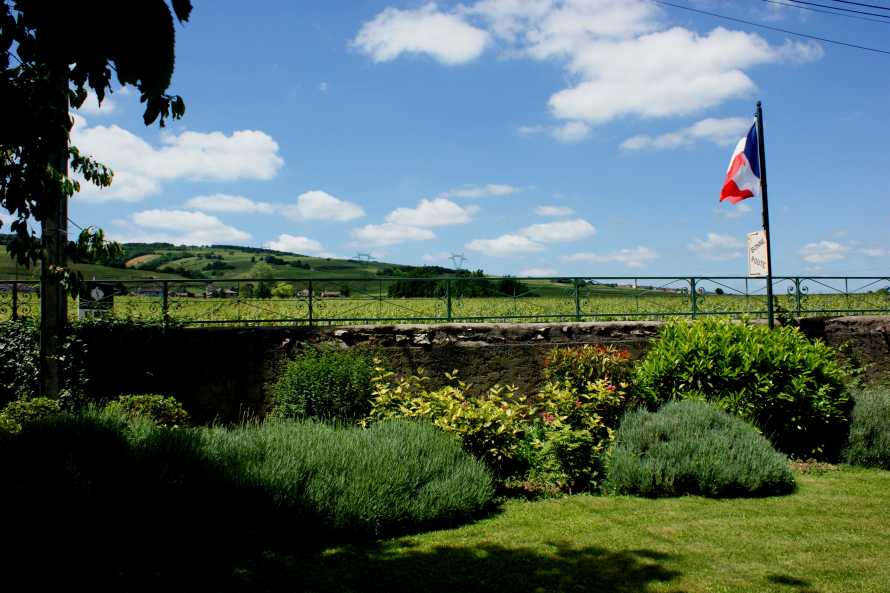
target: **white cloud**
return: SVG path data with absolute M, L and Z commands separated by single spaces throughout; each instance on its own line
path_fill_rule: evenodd
M 799 251 L 800 256 L 807 262 L 817 264 L 831 262 L 845 259 L 850 249 L 849 247 L 833 241 L 821 241 L 809 243 L 801 247 Z
M 493 239 L 475 239 L 466 244 L 466 248 L 470 250 L 480 252 L 486 255 L 496 257 L 506 257 L 536 252 L 543 250 L 544 246 L 531 240 L 525 236 L 513 234 L 506 234 Z
M 422 256 L 422 260 L 427 263 L 431 263 L 444 262 L 448 261 L 451 255 L 449 252 L 443 252 L 445 251 L 432 254 L 426 254 Z
M 647 118 L 689 115 L 752 93 L 756 87 L 746 71 L 758 65 L 785 62 L 809 62 L 823 57 L 822 47 L 813 42 L 786 41 L 780 45 L 771 45 L 759 35 L 718 27 L 703 35 L 682 27 L 668 28 L 661 7 L 646 0 L 481 0 L 446 11 L 431 3 L 415 11 L 385 10 L 363 27 L 354 43 L 378 61 L 394 59 L 406 51 L 426 52 L 449 64 L 471 61 L 481 55 L 489 37 L 500 40 L 505 56 L 557 61 L 563 65 L 573 86 L 554 93 L 549 100 L 550 112 L 557 118 L 571 123 L 559 133 L 554 127 L 545 128 L 553 135 L 575 142 L 586 134 L 580 123 L 593 125 L 628 116 Z M 526 126 L 517 130 L 521 136 L 545 131 L 538 126 Z M 471 23 L 479 23 L 491 32 L 474 27 Z M 445 29 L 456 28 L 455 33 L 446 35 Z
M 737 142 L 750 127 L 752 123 L 750 118 L 735 117 L 731 118 L 710 118 L 702 120 L 688 127 L 676 131 L 655 136 L 640 135 L 629 138 L 620 145 L 623 150 L 632 150 L 651 149 L 660 150 L 677 148 L 694 144 L 697 140 L 707 140 L 719 146 L 726 146 Z
M 579 262 L 590 263 L 619 263 L 631 268 L 636 268 L 644 266 L 659 257 L 657 253 L 653 249 L 643 246 L 638 246 L 634 248 L 626 248 L 616 251 L 608 253 L 601 253 L 583 252 L 561 257 L 561 261 L 569 263 Z
M 160 192 L 164 181 L 187 179 L 193 181 L 233 181 L 245 179 L 267 180 L 274 177 L 284 162 L 278 154 L 278 144 L 269 136 L 261 131 L 249 130 L 236 131 L 229 135 L 219 132 L 204 133 L 188 131 L 177 134 L 164 133 L 158 147 L 118 126 L 89 126 L 83 117 L 76 115 L 72 135 L 72 143 L 79 148 L 82 154 L 90 155 L 113 170 L 115 174 L 111 188 L 99 189 L 87 183 L 82 184 L 81 198 L 96 201 L 135 201 Z
M 520 230 L 519 235 L 526 237 L 534 241 L 543 243 L 560 242 L 568 242 L 575 241 L 595 235 L 597 231 L 595 227 L 585 220 L 581 219 L 569 220 L 531 225 Z
M 84 102 L 78 110 L 78 112 L 90 115 L 107 115 L 114 112 L 116 109 L 116 105 L 107 92 L 103 101 L 100 105 L 96 96 L 92 91 L 89 91 Z
M 349 221 L 364 216 L 364 211 L 359 204 L 342 200 L 323 191 L 313 189 L 298 196 L 296 205 L 287 205 L 280 208 L 282 214 L 290 219 L 295 221 L 314 220 Z
M 882 257 L 887 255 L 887 251 L 881 248 L 863 248 L 859 250 L 861 254 L 865 255 L 869 257 Z
M 560 142 L 565 143 L 576 143 L 585 139 L 590 135 L 591 129 L 590 125 L 582 121 L 570 121 L 561 126 L 551 129 L 551 136 Z
M 497 196 L 505 196 L 520 192 L 523 189 L 507 184 L 488 184 L 481 186 L 471 186 L 460 188 L 450 190 L 439 195 L 440 198 L 456 197 L 457 198 L 475 198 Z
M 443 64 L 454 65 L 472 61 L 482 54 L 489 42 L 489 33 L 472 25 L 459 15 L 440 12 L 434 2 L 414 10 L 401 10 L 387 7 L 371 21 L 364 24 L 351 44 L 371 57 L 376 63 L 394 60 L 404 53 L 427 54 Z
M 328 91 L 329 87 L 329 83 L 325 81 L 323 81 L 319 83 L 318 88 L 319 92 L 324 93 Z
M 741 202 L 735 205 L 725 202 L 718 206 L 717 212 L 724 217 L 728 219 L 735 219 L 740 218 L 752 212 L 753 208 L 746 202 Z
M 562 206 L 542 205 L 535 208 L 535 214 L 541 216 L 555 217 L 568 216 L 574 213 L 573 208 Z
M 523 269 L 519 272 L 519 276 L 528 277 L 546 277 L 559 275 L 556 269 L 551 268 L 535 267 Z
M 274 213 L 276 209 L 276 205 L 265 202 L 257 202 L 243 196 L 224 194 L 214 194 L 197 196 L 190 199 L 185 203 L 185 207 L 210 212 L 243 213 L 260 213 L 267 214 Z
M 225 224 L 216 217 L 200 212 L 177 210 L 152 209 L 135 213 L 130 216 L 130 220 L 121 221 L 120 229 L 110 233 L 112 239 L 130 242 L 166 242 L 175 244 L 196 245 L 243 243 L 251 238 L 250 234 Z
M 402 225 L 421 227 L 431 227 L 452 225 L 469 223 L 479 210 L 478 206 L 472 206 L 463 207 L 445 198 L 437 198 L 432 200 L 422 199 L 416 208 L 398 208 L 386 216 L 386 222 Z
M 353 244 L 359 246 L 363 245 L 386 246 L 412 241 L 430 240 L 435 238 L 435 234 L 428 229 L 402 225 L 387 222 L 379 225 L 368 225 L 353 230 L 351 234 L 354 239 Z
M 729 30 L 719 27 L 704 36 L 679 27 L 635 37 L 615 41 L 598 39 L 588 40 L 570 49 L 568 70 L 582 80 L 576 86 L 555 93 L 549 100 L 550 111 L 558 118 L 598 124 L 629 115 L 647 118 L 688 115 L 716 106 L 727 100 L 746 96 L 756 88 L 744 70 L 757 65 L 777 62 L 797 56 L 806 58 L 807 52 L 796 49 L 807 44 L 796 43 L 775 48 L 756 34 Z M 814 49 L 808 56 L 816 57 Z
M 538 125 L 522 125 L 517 128 L 516 131 L 517 134 L 522 137 L 528 137 L 548 131 L 548 126 Z
M 301 236 L 296 236 L 288 234 L 280 234 L 276 240 L 266 242 L 262 245 L 271 250 L 300 254 L 318 254 L 323 252 L 322 244 L 313 239 Z
M 744 245 L 740 239 L 732 235 L 723 235 L 716 233 L 708 233 L 706 239 L 696 239 L 688 244 L 688 249 L 704 259 L 716 261 L 733 259 L 744 256 Z

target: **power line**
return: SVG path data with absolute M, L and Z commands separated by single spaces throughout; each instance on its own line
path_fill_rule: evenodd
M 882 18 L 872 18 L 850 14 L 836 12 L 829 10 L 821 10 L 821 9 L 787 3 L 788 0 L 781 1 L 777 0 L 761 0 L 761 1 L 779 6 L 781 6 L 820 13 L 840 17 L 879 23 L 890 24 L 890 13 L 885 18 L 882 14 Z
M 890 14 L 886 14 L 876 13 L 852 9 L 833 6 L 805 0 L 785 0 L 788 2 L 801 5 L 818 7 L 823 8 L 827 8 L 836 11 L 871 16 L 886 18 L 890 17 Z
M 740 23 L 769 30 L 827 43 L 878 53 L 886 55 L 890 55 L 890 51 L 850 43 L 798 32 L 771 26 L 711 12 L 677 4 L 663 0 L 649 0 L 654 3 L 710 16 Z
M 838 3 L 860 6 L 890 11 L 890 7 L 885 6 L 862 3 L 849 0 L 830 0 L 830 1 Z

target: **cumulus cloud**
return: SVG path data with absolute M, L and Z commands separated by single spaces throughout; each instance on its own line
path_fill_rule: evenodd
M 789 41 L 774 46 L 758 35 L 719 27 L 702 35 L 680 26 L 668 27 L 660 6 L 646 0 L 480 0 L 448 11 L 429 4 L 413 12 L 387 8 L 363 27 L 354 43 L 378 61 L 392 59 L 407 51 L 424 51 L 451 65 L 478 58 L 490 38 L 500 40 L 507 56 L 556 61 L 563 65 L 573 86 L 553 93 L 548 103 L 552 116 L 569 122 L 564 128 L 544 128 L 557 138 L 575 142 L 589 134 L 589 126 L 628 116 L 646 118 L 692 115 L 732 99 L 748 96 L 756 87 L 746 71 L 759 65 L 784 62 L 806 62 L 820 59 L 824 52 L 818 43 Z M 464 50 L 451 56 L 437 46 L 443 42 L 445 28 L 460 27 L 462 32 L 447 36 L 446 46 L 460 45 Z M 526 126 L 518 130 L 521 136 L 545 131 L 540 126 Z M 471 30 L 476 43 L 465 40 Z M 436 22 L 431 31 L 424 24 Z
M 184 245 L 205 245 L 231 243 L 243 243 L 252 238 L 250 234 L 225 224 L 217 217 L 200 212 L 179 210 L 151 209 L 132 214 L 128 220 L 118 221 L 118 227 L 109 233 L 112 239 L 129 242 L 165 242 Z
M 851 248 L 834 241 L 823 240 L 806 244 L 799 249 L 800 256 L 807 262 L 817 264 L 842 260 L 846 258 Z
M 542 216 L 553 217 L 568 216 L 574 214 L 573 208 L 562 206 L 542 205 L 535 208 L 535 214 Z
M 72 142 L 84 155 L 90 155 L 112 168 L 115 174 L 111 188 L 99 189 L 87 183 L 82 184 L 81 198 L 98 201 L 112 200 L 135 201 L 160 192 L 164 181 L 181 180 L 204 181 L 268 180 L 275 176 L 284 162 L 278 154 L 278 144 L 269 136 L 261 131 L 243 130 L 227 135 L 221 132 L 204 133 L 188 131 L 177 134 L 166 133 L 161 136 L 160 146 L 156 146 L 118 126 L 89 126 L 83 117 L 77 116 L 72 131 Z
M 412 241 L 421 241 L 434 239 L 435 235 L 432 230 L 388 222 L 380 225 L 367 225 L 353 230 L 351 234 L 354 240 L 353 245 L 369 245 L 381 247 Z
M 579 262 L 588 263 L 619 263 L 631 268 L 639 268 L 651 262 L 659 257 L 656 251 L 646 246 L 638 246 L 634 248 L 626 248 L 611 252 L 605 253 L 581 252 L 561 257 L 561 261 L 568 263 L 575 263 Z
M 887 251 L 881 248 L 863 248 L 859 250 L 860 253 L 869 257 L 882 257 L 887 255 Z
M 483 253 L 486 255 L 496 257 L 506 257 L 531 253 L 538 252 L 544 249 L 544 246 L 532 240 L 525 236 L 514 234 L 505 234 L 493 239 L 475 239 L 466 244 L 466 249 Z
M 434 2 L 413 10 L 385 9 L 369 22 L 364 24 L 352 42 L 353 46 L 369 56 L 376 62 L 387 62 L 395 59 L 404 53 L 427 54 L 445 65 L 456 65 L 474 60 L 482 54 L 489 42 L 489 33 L 470 24 L 460 14 L 441 12 Z
M 753 208 L 746 202 L 741 202 L 735 205 L 725 202 L 718 206 L 717 212 L 722 216 L 728 219 L 735 219 L 743 217 L 753 211 Z
M 750 118 L 734 117 L 730 118 L 710 118 L 702 120 L 686 128 L 656 136 L 644 135 L 638 135 L 627 139 L 620 145 L 623 150 L 635 150 L 650 149 L 661 150 L 677 148 L 691 145 L 700 140 L 705 140 L 720 146 L 735 144 L 750 127 L 752 123 Z
M 302 236 L 296 236 L 288 234 L 280 234 L 276 240 L 266 242 L 262 245 L 271 250 L 300 254 L 320 254 L 323 250 L 322 244 L 316 240 Z
M 431 227 L 464 224 L 470 222 L 479 210 L 478 206 L 472 206 L 463 207 L 445 198 L 437 198 L 432 200 L 422 199 L 416 208 L 398 208 L 386 216 L 386 222 L 401 225 L 420 227 Z
M 744 256 L 744 245 L 740 239 L 732 235 L 723 235 L 716 233 L 708 233 L 706 239 L 696 239 L 688 244 L 688 249 L 704 259 L 718 261 L 733 259 Z
M 224 194 L 217 194 L 196 196 L 190 199 L 185 203 L 185 207 L 210 212 L 241 213 L 257 213 L 270 214 L 275 212 L 276 206 L 270 203 L 254 201 L 244 196 Z
M 280 209 L 283 215 L 292 220 L 298 221 L 311 220 L 348 221 L 362 217 L 365 213 L 361 206 L 355 203 L 342 200 L 323 191 L 313 189 L 298 196 L 296 204 L 286 205 Z
M 440 198 L 447 198 L 451 197 L 462 198 L 474 198 L 511 195 L 522 191 L 522 189 L 508 184 L 488 184 L 480 186 L 471 186 L 460 188 L 450 190 L 439 195 Z
M 569 220 L 531 225 L 520 230 L 519 234 L 532 240 L 543 243 L 564 242 L 568 242 L 575 241 L 592 236 L 596 234 L 596 228 L 587 221 L 582 219 Z

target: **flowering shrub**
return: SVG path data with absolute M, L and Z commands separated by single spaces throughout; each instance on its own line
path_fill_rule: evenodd
M 130 418 L 139 417 L 145 417 L 150 419 L 155 423 L 161 426 L 187 426 L 189 422 L 189 415 L 175 398 L 161 395 L 150 394 L 148 395 L 123 395 L 106 405 L 105 411 L 113 415 L 119 415 Z
M 571 384 L 582 389 L 587 383 L 604 380 L 615 385 L 630 383 L 634 371 L 629 350 L 601 344 L 563 348 L 556 348 L 550 351 L 545 359 L 544 377 L 547 381 Z
M 461 439 L 465 450 L 482 460 L 500 476 L 516 473 L 518 454 L 525 431 L 535 411 L 523 397 L 517 396 L 513 387 L 494 386 L 483 396 L 468 396 L 470 386 L 457 378 L 457 371 L 445 375 L 451 384 L 433 391 L 426 389 L 428 379 L 421 369 L 418 375 L 397 378 L 375 361 L 377 374 L 372 378 L 373 394 L 370 413 L 364 423 L 400 417 L 425 419 L 444 431 L 455 434 Z
M 25 398 L 10 402 L 0 412 L 0 426 L 4 432 L 14 433 L 20 431 L 27 424 L 53 416 L 62 412 L 58 400 L 44 397 Z

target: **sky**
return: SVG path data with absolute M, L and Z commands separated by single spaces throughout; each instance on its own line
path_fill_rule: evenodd
M 717 199 L 734 146 L 752 124 L 755 102 L 763 101 L 774 270 L 777 275 L 887 275 L 890 262 L 890 190 L 886 138 L 890 136 L 890 56 L 823 43 L 640 0 L 466 0 L 462 2 L 399 0 L 195 0 L 191 21 L 177 28 L 176 67 L 171 91 L 186 99 L 186 116 L 162 128 L 143 126 L 137 92 L 119 87 L 100 107 L 92 97 L 75 115 L 72 143 L 115 170 L 111 189 L 84 188 L 70 203 L 70 216 L 78 226 L 100 226 L 113 240 L 260 246 L 298 253 L 341 258 L 367 252 L 380 261 L 451 266 L 449 254 L 464 253 L 467 267 L 492 273 L 536 276 L 745 275 L 745 234 L 760 229 L 760 199 L 720 204 Z M 813 35 L 890 50 L 890 24 L 830 16 L 755 0 L 674 0 L 678 4 Z

